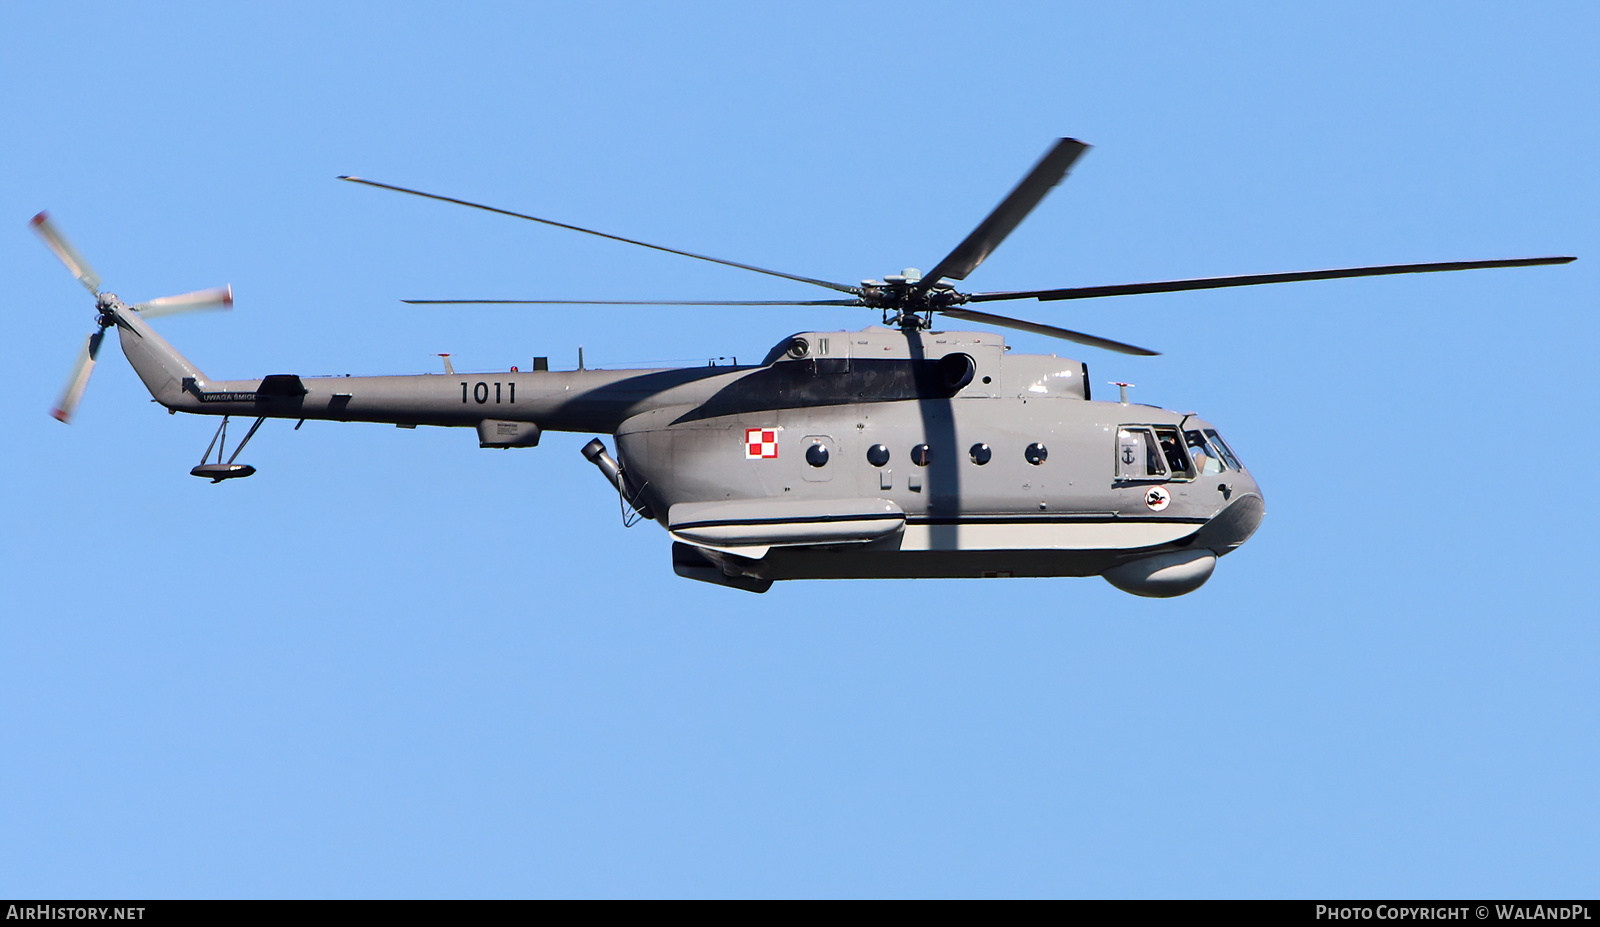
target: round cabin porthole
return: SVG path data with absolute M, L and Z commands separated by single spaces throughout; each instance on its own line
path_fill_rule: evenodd
M 829 453 L 828 449 L 825 445 L 818 443 L 814 443 L 807 448 L 805 455 L 807 463 L 816 468 L 821 468 L 827 464 L 829 457 Z
M 867 459 L 870 464 L 875 467 L 883 467 L 890 461 L 890 452 L 888 448 L 881 444 L 875 444 L 867 450 Z
M 989 445 L 980 442 L 972 446 L 968 452 L 973 463 L 979 466 L 987 464 L 992 458 L 992 450 Z
M 1026 448 L 1024 456 L 1028 463 L 1035 466 L 1042 464 L 1048 458 L 1048 452 L 1044 445 L 1037 443 L 1032 443 Z
M 918 444 L 911 450 L 911 459 L 914 464 L 920 467 L 924 467 L 928 465 L 930 458 L 930 450 L 928 444 Z

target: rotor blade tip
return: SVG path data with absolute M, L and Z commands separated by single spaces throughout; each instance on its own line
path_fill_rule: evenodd
M 234 295 L 230 284 L 225 286 L 225 294 L 223 297 L 222 302 L 224 307 L 231 309 L 234 303 Z
M 51 410 L 52 417 L 65 424 L 69 422 L 69 414 L 61 409 L 57 408 Z
M 362 179 L 353 175 L 339 175 L 337 179 L 345 181 L 354 181 L 358 182 Z
M 48 216 L 46 211 L 40 211 L 30 220 L 31 224 L 37 226 L 42 225 L 47 221 Z

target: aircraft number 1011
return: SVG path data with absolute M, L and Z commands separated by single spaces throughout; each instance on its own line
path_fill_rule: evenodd
M 515 381 L 503 385 L 510 388 L 504 391 L 502 382 L 489 383 L 480 381 L 471 386 L 470 398 L 480 405 L 489 402 L 491 384 L 493 388 L 493 403 L 498 404 L 504 403 L 509 404 L 515 404 Z M 461 381 L 460 385 L 462 390 L 462 400 L 465 405 L 469 399 L 469 385 L 468 381 Z

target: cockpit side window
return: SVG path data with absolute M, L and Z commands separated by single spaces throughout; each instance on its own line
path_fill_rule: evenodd
M 1200 431 L 1180 431 L 1178 426 L 1126 424 L 1119 426 L 1117 444 L 1116 479 L 1128 481 L 1185 481 L 1194 479 L 1202 473 L 1210 474 L 1222 472 L 1228 459 L 1212 446 Z
M 1194 479 L 1196 473 L 1185 450 L 1184 443 L 1177 428 L 1173 426 L 1155 426 L 1154 431 L 1159 442 L 1162 454 L 1173 479 L 1178 480 Z
M 1146 426 L 1123 425 L 1119 427 L 1116 466 L 1117 478 L 1123 480 L 1163 480 L 1169 478 L 1164 456 L 1152 430 Z

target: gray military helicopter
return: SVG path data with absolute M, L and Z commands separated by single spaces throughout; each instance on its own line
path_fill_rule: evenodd
M 194 475 L 216 482 L 253 475 L 238 454 L 267 418 L 472 427 L 482 448 L 534 448 L 545 430 L 614 435 L 616 458 L 598 437 L 582 448 L 634 516 L 657 521 L 671 534 L 673 569 L 683 577 L 760 593 L 777 580 L 839 578 L 1102 576 L 1119 589 L 1146 597 L 1188 594 L 1209 579 L 1216 561 L 1251 537 L 1265 513 L 1260 487 L 1215 427 L 1198 416 L 1128 402 L 1125 383 L 1117 401 L 1092 400 L 1087 364 L 1055 355 L 1010 355 L 1002 337 L 988 332 L 935 330 L 933 316 L 1035 333 L 1125 354 L 1152 355 L 1154 351 L 1088 334 L 968 308 L 975 303 L 1028 299 L 1051 301 L 1364 276 L 1568 263 L 1573 256 L 1392 265 L 1041 290 L 967 293 L 955 289 L 1012 232 L 1088 147 L 1062 138 L 969 236 L 925 275 L 914 269 L 857 285 L 820 280 L 652 244 L 493 207 L 353 177 L 343 180 L 488 211 L 829 289 L 842 297 L 807 301 L 406 300 L 415 304 L 516 304 L 854 306 L 880 310 L 883 324 L 858 331 L 804 331 L 783 339 L 759 364 L 672 369 L 553 370 L 537 357 L 532 370 L 483 375 L 434 374 L 335 378 L 277 374 L 246 380 L 212 380 L 148 325 L 158 315 L 232 305 L 228 287 L 130 305 L 100 288 L 100 278 L 41 212 L 32 222 L 38 234 L 96 298 L 97 319 L 53 414 L 67 422 L 84 392 L 106 329 L 116 328 L 124 353 L 156 401 L 171 411 L 223 417 Z M 225 462 L 226 426 L 232 415 L 256 420 Z

